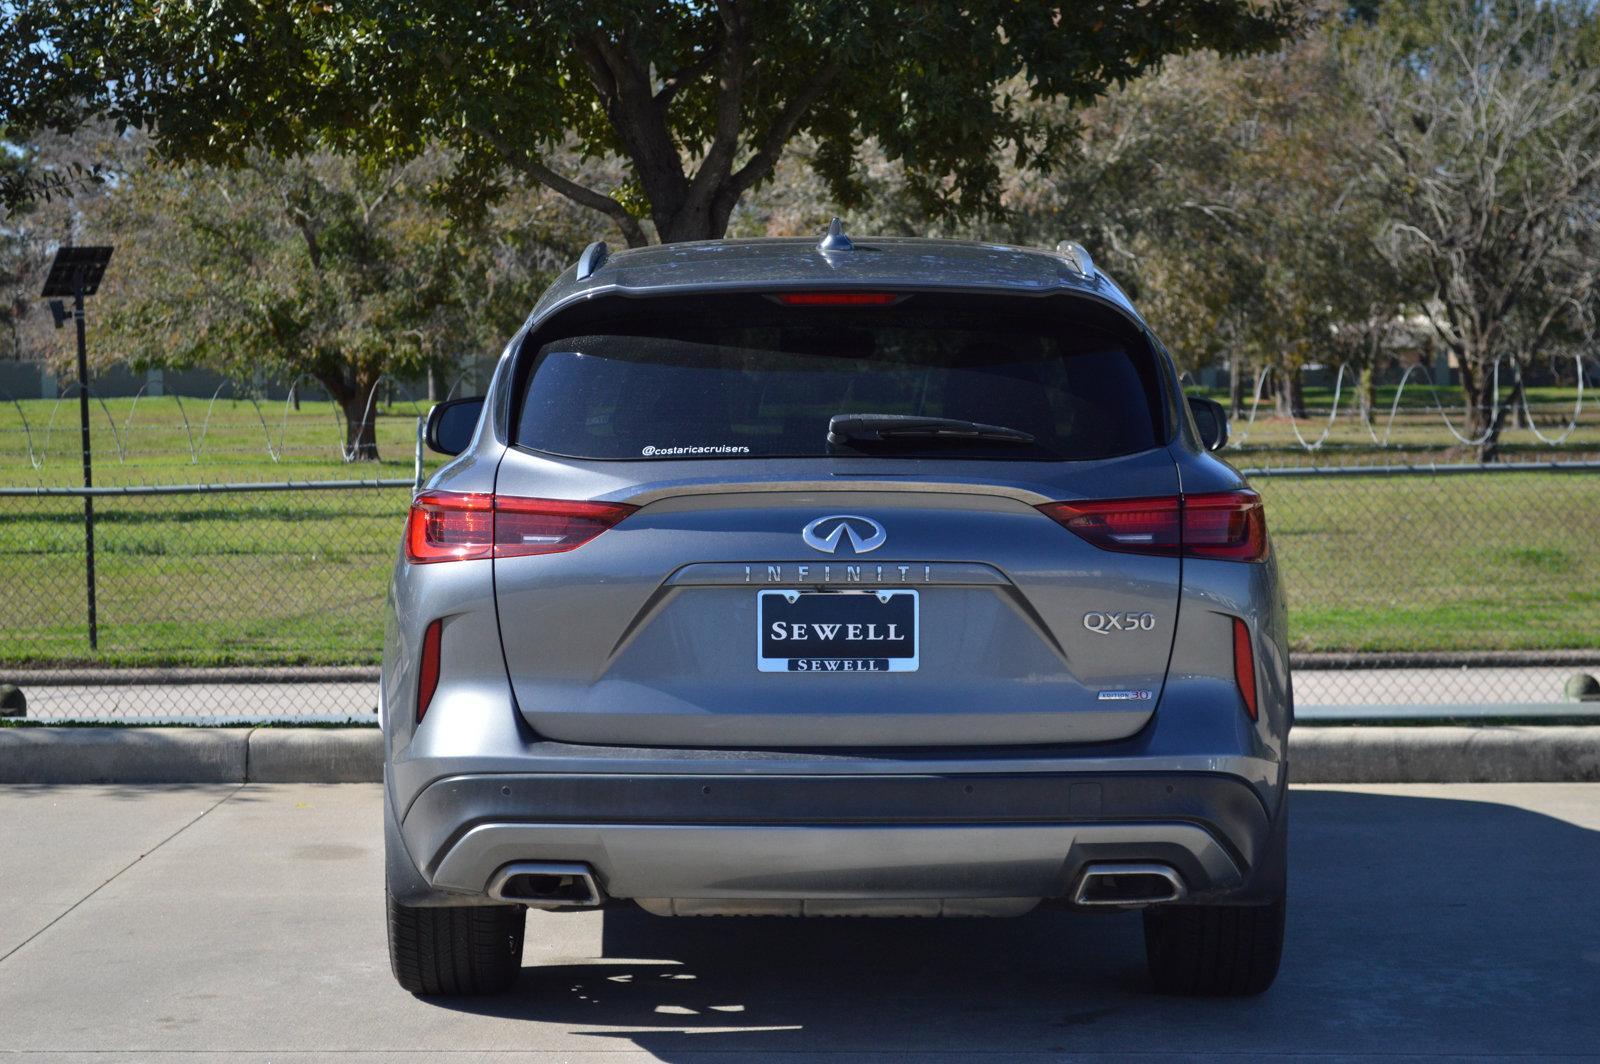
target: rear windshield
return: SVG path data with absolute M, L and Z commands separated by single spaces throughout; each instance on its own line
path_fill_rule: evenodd
M 1158 445 L 1159 389 L 1152 356 L 1143 341 L 1055 315 L 1009 313 L 997 300 L 962 308 L 960 299 L 918 294 L 892 307 L 787 307 L 761 297 L 678 306 L 668 314 L 633 303 L 627 317 L 585 321 L 580 332 L 541 345 L 526 379 L 514 438 L 519 446 L 557 455 L 594 459 L 762 458 L 886 454 L 898 456 L 1050 460 L 1105 459 Z M 827 438 L 834 415 L 893 415 L 948 419 L 1016 430 L 1032 440 L 897 435 L 891 442 Z

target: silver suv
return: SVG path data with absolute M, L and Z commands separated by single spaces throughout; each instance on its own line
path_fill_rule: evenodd
M 392 583 L 382 679 L 389 945 L 397 980 L 415 994 L 495 993 L 517 978 L 527 909 L 578 910 L 632 903 L 653 914 L 1011 916 L 1043 906 L 1142 910 L 1149 968 L 1158 990 L 1188 994 L 1257 994 L 1273 981 L 1281 954 L 1286 876 L 1286 737 L 1293 716 L 1283 600 L 1259 498 L 1215 451 L 1227 428 L 1216 403 L 1182 397 L 1172 361 L 1119 288 L 1073 243 L 1051 252 L 987 244 L 845 237 L 836 224 L 827 239 L 695 242 L 615 253 L 596 243 L 545 294 L 501 358 L 485 397 L 436 406 L 426 429 L 430 446 L 455 456 L 415 499 Z

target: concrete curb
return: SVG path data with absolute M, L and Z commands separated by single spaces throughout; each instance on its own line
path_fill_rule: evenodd
M 26 727 L 0 729 L 0 783 L 309 782 L 378 782 L 382 776 L 382 734 L 375 728 L 302 729 L 286 728 L 70 728 Z M 1298 727 L 1291 739 L 1292 778 L 1298 783 L 1487 782 L 1600 782 L 1600 726 L 1368 727 Z
M 1305 783 L 1484 782 L 1600 782 L 1600 726 L 1346 727 L 1301 727 L 1290 734 L 1291 779 Z
M 0 729 L 0 783 L 140 783 L 163 782 L 194 783 L 239 782 L 246 778 L 250 728 L 185 729 L 165 728 L 70 728 L 24 727 Z
M 382 732 L 376 728 L 309 729 L 303 728 L 262 728 L 251 732 L 249 744 L 248 780 L 252 782 L 314 782 L 337 783 L 378 782 L 382 780 L 383 754 Z

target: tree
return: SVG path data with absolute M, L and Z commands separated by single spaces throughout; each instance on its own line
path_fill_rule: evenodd
M 35 280 L 42 266 L 41 248 L 32 231 L 36 208 L 32 202 L 22 202 L 17 209 L 0 216 L 0 358 L 21 359 L 24 350 L 23 327 L 37 295 Z M 19 185 L 29 181 L 34 160 L 31 152 L 19 147 L 13 153 L 0 146 L 0 186 Z
M 345 414 L 347 456 L 354 461 L 378 458 L 374 417 L 378 384 L 387 375 L 418 373 L 470 351 L 494 350 L 530 307 L 537 291 L 581 246 L 569 225 L 524 201 L 513 216 L 488 214 L 470 224 L 451 220 L 428 194 L 429 183 L 447 163 L 437 152 L 401 166 L 370 172 L 345 157 L 322 155 L 279 162 L 261 157 L 248 169 L 157 166 L 130 175 L 98 221 L 121 234 L 119 298 L 104 308 L 109 349 L 139 364 L 204 365 L 245 377 L 264 367 L 286 381 L 309 375 L 325 389 Z
M 721 236 L 739 199 L 770 176 L 791 141 L 802 134 L 816 144 L 811 162 L 840 204 L 859 197 L 857 151 L 868 137 L 901 166 L 908 187 L 932 212 L 968 215 L 997 208 L 1001 155 L 1030 170 L 1056 162 L 1070 127 L 1040 120 L 1026 105 L 1041 100 L 1081 105 L 1159 65 L 1168 56 L 1208 48 L 1231 54 L 1275 45 L 1292 27 L 1291 0 L 1090 0 L 1068 4 L 1020 4 L 1007 0 L 802 0 L 789 4 L 718 0 L 692 5 L 673 0 L 497 0 L 465 6 L 452 0 L 352 0 L 340 4 L 284 5 L 262 0 L 15 0 L 0 33 L 26 43 L 0 84 L 19 123 L 67 128 L 89 115 L 150 130 L 168 158 L 238 165 L 258 148 L 289 156 L 315 143 L 397 166 L 439 143 L 453 151 L 452 186 L 460 202 L 473 205 L 503 190 L 503 174 L 546 186 L 611 220 L 630 244 Z M 555 164 L 566 147 L 585 158 L 623 156 L 630 176 L 617 188 L 592 187 Z
M 70 361 L 72 348 L 68 335 L 57 331 L 39 290 L 57 246 L 86 238 L 84 218 L 106 194 L 105 178 L 127 162 L 127 146 L 105 137 L 106 130 L 93 124 L 78 128 L 72 136 L 49 135 L 21 142 L 10 140 L 9 131 L 0 126 L 0 357 L 12 360 L 62 358 Z M 3 194 L 20 189 L 9 209 Z M 100 159 L 98 164 L 86 163 L 86 159 Z
M 1388 255 L 1394 263 L 1426 273 L 1429 292 L 1423 306 L 1435 335 L 1457 361 L 1466 411 L 1466 435 L 1477 443 L 1480 460 L 1495 459 L 1508 403 L 1495 404 L 1492 378 L 1497 359 L 1506 361 L 1506 376 L 1562 326 L 1569 308 L 1583 305 L 1595 283 L 1594 255 L 1571 254 L 1582 234 L 1592 233 L 1600 200 L 1600 71 L 1595 64 L 1596 15 L 1591 5 L 1576 3 L 1521 4 L 1460 1 L 1444 5 L 1420 22 L 1409 12 L 1404 33 L 1381 34 L 1354 53 L 1355 77 L 1379 130 L 1368 161 L 1373 194 L 1383 203 Z
M 1238 415 L 1252 367 L 1271 367 L 1279 413 L 1305 416 L 1299 368 L 1314 360 L 1345 362 L 1365 371 L 1375 353 L 1372 343 L 1399 314 L 1414 291 L 1373 245 L 1378 223 L 1368 201 L 1351 193 L 1371 124 L 1357 105 L 1337 48 L 1341 12 L 1323 12 L 1312 20 L 1311 32 L 1274 54 L 1228 58 L 1204 54 L 1185 57 L 1107 97 L 1081 114 L 1081 130 L 1067 164 L 1050 175 L 1015 174 L 1005 194 L 1015 235 L 1047 247 L 1066 235 L 1085 241 L 1121 280 L 1187 369 L 1222 362 L 1230 369 L 1231 404 Z

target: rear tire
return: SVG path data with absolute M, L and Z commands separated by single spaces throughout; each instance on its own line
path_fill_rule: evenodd
M 1260 994 L 1272 985 L 1278 970 L 1282 952 L 1286 907 L 1285 897 L 1280 896 L 1272 903 L 1260 906 L 1158 906 L 1145 909 L 1144 922 L 1147 962 L 1156 989 L 1161 993 L 1186 996 L 1248 996 Z
M 393 975 L 403 988 L 416 995 L 484 995 L 502 992 L 512 986 L 519 975 L 527 911 L 521 906 L 412 907 L 399 904 L 386 892 L 389 950 Z

